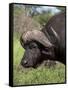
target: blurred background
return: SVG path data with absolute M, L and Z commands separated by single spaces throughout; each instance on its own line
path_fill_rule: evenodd
M 37 30 L 41 30 L 41 29 L 48 21 L 52 16 L 58 13 L 66 11 L 65 10 L 65 8 L 63 7 L 47 6 L 41 6 L 37 5 L 39 6 L 35 5 L 22 5 L 14 4 L 14 13 L 13 11 L 14 15 L 14 31 L 20 33 L 22 33 L 26 31 L 37 29 Z

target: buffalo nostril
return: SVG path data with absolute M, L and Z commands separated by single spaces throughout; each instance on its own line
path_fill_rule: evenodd
M 27 64 L 27 61 L 25 60 L 24 59 L 23 64 Z

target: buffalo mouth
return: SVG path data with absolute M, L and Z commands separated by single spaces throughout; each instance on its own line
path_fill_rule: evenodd
M 35 66 L 31 64 L 31 65 L 27 63 L 19 63 L 25 68 L 26 68 L 34 67 Z

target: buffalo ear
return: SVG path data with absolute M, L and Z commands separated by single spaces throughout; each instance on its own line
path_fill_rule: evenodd
M 42 50 L 42 54 L 47 55 L 51 54 L 50 53 L 49 50 Z
M 46 46 L 44 50 L 43 48 L 41 51 L 41 53 L 45 55 L 50 56 L 53 54 L 54 54 L 54 46 L 50 47 L 46 48 Z
M 51 59 L 51 60 L 55 59 L 55 50 L 54 46 L 47 49 L 48 48 L 46 48 L 40 52 L 44 55 L 45 60 L 46 59 Z

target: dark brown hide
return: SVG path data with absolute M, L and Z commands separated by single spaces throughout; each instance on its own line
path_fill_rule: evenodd
M 55 55 L 56 57 L 55 58 L 59 61 L 65 64 L 66 64 L 66 54 L 65 51 L 66 53 L 65 46 L 66 48 L 65 44 L 66 46 L 65 41 L 66 41 L 65 39 L 66 37 L 65 36 L 65 32 L 66 26 L 65 28 L 66 24 L 65 26 L 66 22 L 65 23 L 66 17 L 66 15 L 65 17 L 66 13 L 61 13 L 59 14 L 58 14 L 51 18 L 43 29 L 42 30 L 44 34 L 45 32 L 45 34 L 48 38 L 51 43 L 55 46 Z

